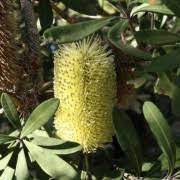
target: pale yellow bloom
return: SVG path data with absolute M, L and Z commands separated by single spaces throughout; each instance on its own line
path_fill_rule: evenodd
M 116 92 L 116 78 L 113 58 L 110 51 L 107 51 L 107 47 L 103 45 L 100 39 L 92 37 L 93 38 L 88 38 L 76 43 L 72 43 L 61 46 L 55 57 L 54 70 L 54 89 L 55 97 L 60 98 L 60 106 L 55 117 L 55 127 L 57 131 L 57 135 L 62 139 L 77 142 L 82 145 L 85 152 L 93 151 L 99 147 L 103 147 L 103 143 L 111 142 L 114 132 L 112 118 L 112 110 L 114 105 Z

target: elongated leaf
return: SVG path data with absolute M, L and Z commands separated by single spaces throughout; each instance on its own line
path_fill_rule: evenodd
M 15 140 L 16 140 L 16 137 L 6 135 L 2 134 L 0 134 L 0 144 L 1 144 Z
M 99 5 L 103 10 L 109 14 L 114 14 L 121 11 L 118 10 L 120 9 L 118 9 L 111 3 L 107 0 L 97 0 L 99 4 Z
M 161 164 L 160 169 L 162 171 L 167 171 L 169 167 L 168 161 L 167 157 L 163 154 L 161 154 L 158 158 L 158 159 L 154 166 L 156 166 L 156 164 L 160 162 L 160 166 Z M 175 168 L 180 168 L 180 149 L 177 145 L 176 150 L 176 159 Z
M 138 41 L 145 43 L 158 45 L 169 44 L 180 42 L 180 35 L 166 31 L 162 30 L 146 30 L 142 31 L 139 31 L 135 33 L 135 36 Z
M 155 57 L 151 64 L 144 67 L 144 70 L 147 72 L 163 72 L 168 70 L 172 70 L 172 69 L 180 66 L 180 49 L 177 49 L 166 55 L 157 57 L 156 59 Z
M 35 143 L 34 144 L 48 148 L 52 148 L 54 149 L 46 149 L 47 151 L 49 150 L 50 153 L 61 155 L 71 154 L 82 150 L 82 147 L 78 144 L 73 142 L 65 141 L 60 139 L 47 137 L 37 136 L 32 137 L 34 138 L 31 142 Z
M 13 152 L 10 153 L 4 157 L 5 158 L 0 159 L 0 170 L 1 170 L 5 169 L 9 162 L 12 156 Z
M 71 147 L 71 145 L 69 148 L 65 148 L 63 149 L 62 147 L 62 150 L 60 146 L 58 149 L 46 149 L 47 152 L 54 154 L 61 155 L 65 155 L 72 154 L 78 152 L 82 150 L 82 146 L 79 145 L 75 147 Z
M 178 0 L 162 0 L 166 5 L 167 7 L 173 11 L 175 15 L 180 17 L 180 10 L 179 12 L 180 8 L 180 1 Z
M 141 146 L 135 129 L 131 121 L 127 115 L 123 112 L 115 108 L 113 113 L 114 119 L 113 117 L 114 123 L 116 136 L 119 143 L 124 152 L 126 153 L 135 170 L 136 170 L 136 173 L 140 174 L 142 165 L 142 159 Z
M 66 141 L 60 139 L 47 137 L 39 136 L 33 136 L 33 138 L 32 142 L 37 145 L 44 146 L 56 146 L 66 143 Z
M 28 180 L 29 178 L 29 174 L 26 160 L 25 156 L 24 151 L 22 148 L 20 152 L 19 152 L 17 161 L 15 175 L 17 180 Z
M 57 109 L 59 105 L 59 100 L 55 98 L 50 98 L 52 99 L 47 100 L 39 105 L 31 114 L 28 119 L 25 125 L 22 130 L 21 137 L 22 137 L 26 136 L 42 126 L 53 116 Z
M 20 127 L 20 123 L 19 116 L 17 112 L 16 108 L 9 95 L 5 93 L 2 93 L 1 98 L 1 103 L 4 110 L 5 114 L 7 117 L 9 121 L 13 126 L 14 128 L 19 127 Z
M 134 7 L 131 12 L 131 16 L 133 16 L 137 14 L 139 12 L 152 12 L 157 13 L 170 15 L 174 15 L 174 13 L 164 5 L 160 4 L 161 5 L 152 5 L 144 3 L 145 4 L 142 4 L 139 6 Z
M 14 173 L 14 169 L 10 167 L 6 167 L 6 168 L 0 178 L 0 180 L 13 180 Z
M 50 2 L 50 0 L 40 0 L 39 3 L 39 14 L 41 27 L 43 31 L 49 27 L 50 27 L 53 21 L 53 13 L 52 8 Z
M 176 156 L 176 148 L 171 132 L 170 128 L 166 120 L 163 115 L 157 107 L 151 102 L 148 101 L 144 103 L 143 107 L 143 111 L 145 118 L 149 125 L 151 130 L 155 137 L 159 146 L 168 159 L 169 167 L 169 174 L 171 174 L 172 173 L 175 166 Z
M 174 33 L 176 33 L 180 31 L 180 18 L 176 18 L 175 23 L 174 21 L 173 28 L 170 30 Z
M 109 17 L 111 18 L 106 18 L 95 20 L 91 20 L 74 24 L 71 25 L 59 26 L 51 28 L 45 31 L 44 35 L 46 38 L 50 38 L 57 39 L 59 43 L 66 43 L 76 41 L 81 39 L 91 34 L 100 29 L 106 25 L 111 22 L 112 19 L 114 19 L 114 17 Z
M 75 0 L 77 1 L 71 0 L 61 0 L 61 2 L 62 2 L 68 7 L 78 12 L 85 14 L 96 15 L 97 13 L 97 8 L 96 10 L 97 2 L 96 0 Z
M 39 166 L 49 175 L 54 178 L 58 180 L 67 179 L 69 180 L 78 178 L 77 177 L 77 172 L 67 163 L 56 155 L 51 153 L 50 152 L 45 150 L 45 149 L 35 145 L 32 143 L 25 141 L 24 142 L 30 153 L 33 158 L 34 159 L 35 159 Z
M 153 60 L 152 59 L 151 55 L 139 49 L 133 47 L 129 45 L 126 45 L 122 42 L 120 34 L 122 32 L 128 27 L 128 22 L 127 20 L 124 20 L 120 21 L 111 28 L 108 33 L 108 38 L 111 43 L 117 48 L 121 50 L 123 52 L 129 55 L 131 55 L 141 59 L 149 60 Z

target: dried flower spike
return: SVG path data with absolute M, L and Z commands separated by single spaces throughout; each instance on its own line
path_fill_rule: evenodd
M 107 51 L 107 47 L 102 45 L 101 39 L 91 37 L 78 42 L 69 44 L 62 46 L 56 55 L 55 59 L 54 82 L 54 87 L 55 97 L 60 99 L 61 104 L 56 114 L 55 121 L 55 127 L 57 131 L 57 135 L 62 139 L 76 142 L 82 145 L 84 152 L 90 152 L 95 150 L 99 147 L 103 147 L 103 143 L 111 142 L 114 132 L 112 118 L 112 110 L 115 102 L 116 86 L 116 78 L 113 59 L 110 51 Z
M 19 92 L 21 88 L 20 87 L 21 81 L 24 81 L 23 77 L 24 71 L 21 65 L 23 63 L 22 58 L 21 59 L 22 54 L 21 50 L 23 45 L 22 44 L 21 38 L 20 27 L 19 29 L 21 19 L 20 12 L 20 7 L 19 7 L 17 2 L 15 1 L 11 2 L 10 0 L 4 0 L 0 1 L 0 54 L 0 89 L 1 91 L 5 91 L 9 93 L 14 94 Z
M 40 58 L 40 45 L 38 32 L 36 28 L 34 14 L 32 5 L 30 0 L 1 0 L 0 3 L 0 91 L 9 93 L 18 100 L 18 109 L 22 114 L 24 116 L 28 115 L 29 111 L 30 113 L 34 107 L 36 107 L 39 102 L 38 95 L 38 90 L 41 86 L 43 81 L 42 72 L 42 66 Z

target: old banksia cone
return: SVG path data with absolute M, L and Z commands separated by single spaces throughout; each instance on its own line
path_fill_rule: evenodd
M 21 19 L 20 12 L 20 7 L 16 1 L 5 0 L 1 0 L 0 3 L 0 90 L 5 91 L 11 93 L 15 93 L 19 91 L 19 85 L 22 79 L 18 77 L 22 77 L 23 71 L 23 67 L 22 69 L 21 65 L 23 62 L 21 56 L 22 52 L 20 52 L 20 49 L 22 49 L 22 43 L 21 38 L 20 27 L 19 29 Z
M 38 90 L 42 83 L 42 79 L 41 62 L 39 57 L 40 53 L 40 45 L 38 33 L 35 23 L 33 9 L 31 1 L 27 0 L 0 0 L 0 91 L 6 92 L 14 96 L 18 100 L 19 110 L 23 115 L 27 115 L 39 103 L 38 96 Z
M 113 133 L 112 110 L 114 105 L 116 90 L 116 79 L 113 58 L 110 51 L 107 51 L 107 47 L 102 45 L 100 38 L 88 38 L 79 42 L 63 45 L 55 56 L 54 87 L 55 97 L 60 99 L 61 104 L 56 114 L 55 121 L 55 127 L 57 131 L 57 135 L 62 139 L 77 142 L 82 145 L 85 152 L 90 152 L 95 150 L 99 147 L 103 147 L 103 144 L 111 141 Z

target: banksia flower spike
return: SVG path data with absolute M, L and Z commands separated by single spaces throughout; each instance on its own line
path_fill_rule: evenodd
M 55 57 L 54 78 L 54 89 L 55 97 L 60 98 L 61 104 L 56 114 L 55 121 L 55 127 L 57 131 L 57 136 L 63 139 L 76 142 L 82 145 L 84 152 L 91 152 L 95 150 L 99 147 L 103 147 L 103 143 L 111 142 L 114 133 L 112 117 L 112 110 L 115 102 L 116 86 L 116 78 L 113 59 L 110 51 L 107 51 L 107 47 L 102 45 L 101 39 L 92 37 L 82 40 L 82 41 L 64 45 L 59 50 Z

